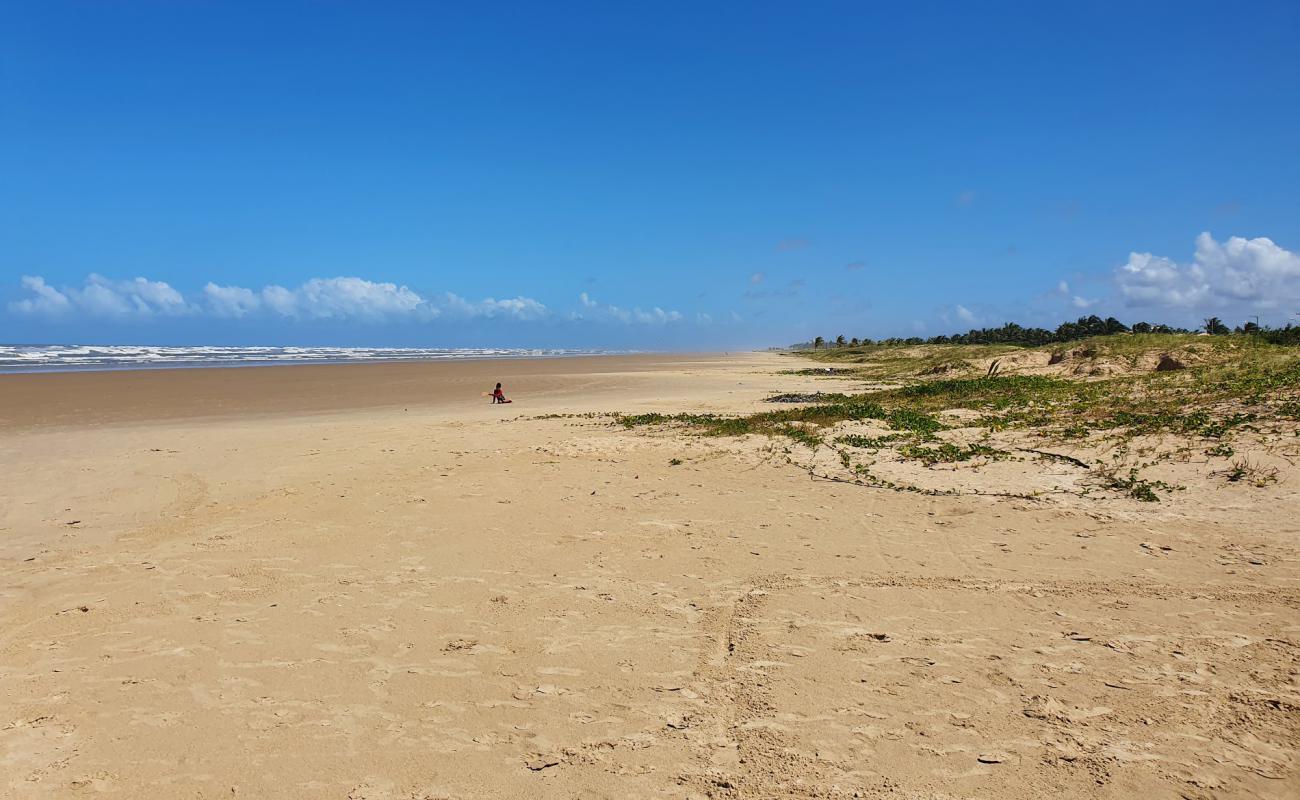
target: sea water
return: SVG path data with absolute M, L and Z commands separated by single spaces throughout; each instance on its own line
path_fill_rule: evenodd
M 312 347 L 140 346 L 56 345 L 0 345 L 0 373 L 89 370 L 266 365 L 321 363 L 393 362 L 496 358 L 536 358 L 587 355 L 604 355 L 628 352 L 601 350 L 509 348 L 404 348 Z

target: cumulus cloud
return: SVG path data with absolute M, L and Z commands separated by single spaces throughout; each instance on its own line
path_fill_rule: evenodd
M 283 316 L 295 316 L 297 306 L 297 298 L 294 292 L 281 286 L 274 285 L 263 288 L 260 294 L 261 301 L 268 309 Z
M 308 281 L 295 291 L 296 308 L 305 315 L 321 318 L 379 318 L 408 315 L 418 310 L 425 300 L 406 287 L 388 283 L 374 282 L 355 277 L 340 277 L 327 279 L 316 278 Z
M 37 313 L 55 315 L 66 313 L 72 309 L 72 302 L 67 295 L 50 286 L 40 276 L 22 276 L 21 283 L 23 287 L 33 293 L 33 297 L 24 299 L 10 304 L 10 309 L 23 313 Z
M 80 287 L 53 288 L 38 276 L 23 276 L 20 284 L 34 296 L 10 303 L 10 310 L 20 313 L 56 316 L 72 313 L 95 317 L 123 318 L 132 317 L 176 316 L 190 313 L 194 310 L 180 293 L 164 282 L 150 281 L 140 277 L 123 281 L 116 281 L 91 273 Z
M 20 284 L 28 295 L 9 304 L 11 313 L 54 317 L 78 315 L 101 318 L 128 319 L 184 315 L 229 319 L 348 320 L 371 322 L 400 321 L 427 321 L 437 318 L 468 319 L 494 319 L 527 322 L 556 318 L 556 314 L 539 300 L 522 296 L 473 300 L 450 292 L 426 297 L 403 285 L 354 277 L 313 278 L 296 287 L 271 285 L 255 288 L 209 282 L 190 300 L 166 283 L 138 278 L 121 282 L 91 274 L 80 287 L 54 287 L 38 276 L 24 276 Z M 665 325 L 685 320 L 682 313 L 655 306 L 647 310 L 640 307 L 626 308 L 600 302 L 585 292 L 579 295 L 581 310 L 566 315 L 573 320 L 589 318 L 634 325 Z
M 114 282 L 100 278 L 94 286 L 128 301 L 135 313 L 150 314 L 184 314 L 191 310 L 181 294 L 166 283 L 158 281 L 148 281 L 140 276 L 132 280 L 123 282 Z
M 1300 302 L 1300 254 L 1290 251 L 1263 237 L 1252 239 L 1233 237 L 1220 244 L 1207 232 L 1198 235 L 1192 262 L 1180 264 L 1169 258 L 1148 253 L 1130 253 L 1128 261 L 1115 270 L 1115 280 L 1128 305 L 1191 309 L 1239 308 L 1275 309 Z
M 521 297 L 472 301 L 450 293 L 435 302 L 402 285 L 353 277 L 313 278 L 294 288 L 270 284 L 259 289 L 208 282 L 192 303 L 166 283 L 137 278 L 129 281 L 115 281 L 92 274 L 81 287 L 54 287 L 38 276 L 24 276 L 21 286 L 31 295 L 9 304 L 11 312 L 52 316 L 75 314 L 104 318 L 130 319 L 187 314 L 236 319 L 255 316 L 311 320 L 359 320 L 363 321 L 428 320 L 447 314 L 460 316 L 536 320 L 548 316 L 548 307 L 533 298 Z
M 626 309 L 615 305 L 600 303 L 584 292 L 580 296 L 583 307 L 589 310 L 594 318 L 612 320 L 627 324 L 637 324 L 660 325 L 682 321 L 683 316 L 680 312 L 654 307 L 647 312 L 638 307 L 631 309 Z
M 407 287 L 385 282 L 375 282 L 356 277 L 337 277 L 333 278 L 314 278 L 293 289 L 271 284 L 259 290 L 236 286 L 220 286 L 210 282 L 203 289 L 208 311 L 217 316 L 239 318 L 261 312 L 284 317 L 315 319 L 350 319 L 377 320 L 425 315 L 436 315 L 436 311 L 419 295 Z
M 944 307 L 938 310 L 938 318 L 945 326 L 960 325 L 975 325 L 981 322 L 980 316 L 965 306 L 960 304 Z
M 683 317 L 680 312 L 672 310 L 666 311 L 658 307 L 654 307 L 648 311 L 644 311 L 639 308 L 634 308 L 630 313 L 632 321 L 643 324 L 663 324 L 681 321 Z M 623 318 L 627 319 L 625 314 Z
M 1073 308 L 1081 310 L 1087 309 L 1101 302 L 1096 299 L 1088 299 L 1082 296 L 1072 293 L 1071 289 L 1067 281 L 1063 280 L 1058 282 L 1057 293 L 1068 300 Z
M 220 286 L 210 282 L 204 288 L 203 292 L 209 306 L 217 316 L 239 318 L 258 311 L 262 304 L 261 298 L 250 289 L 236 286 Z
M 502 317 L 523 320 L 537 320 L 547 315 L 547 306 L 531 298 L 521 297 L 498 300 L 490 297 L 476 302 L 469 301 L 450 292 L 446 296 L 446 308 L 449 313 L 469 317 L 485 317 L 489 318 Z

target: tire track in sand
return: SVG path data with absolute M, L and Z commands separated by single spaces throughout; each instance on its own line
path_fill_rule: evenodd
M 704 718 L 692 746 L 695 765 L 678 778 L 680 783 L 709 798 L 813 797 L 824 798 L 859 796 L 834 786 L 837 771 L 828 764 L 799 752 L 798 743 L 771 720 L 777 710 L 768 687 L 772 677 L 767 670 L 779 664 L 778 657 L 762 639 L 756 623 L 774 593 L 805 587 L 807 582 L 782 573 L 752 578 L 705 616 L 705 634 L 710 644 L 703 649 L 693 678 L 705 702 Z

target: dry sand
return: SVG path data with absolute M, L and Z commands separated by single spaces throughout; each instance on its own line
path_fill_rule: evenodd
M 536 416 L 600 411 L 753 410 L 768 392 L 836 388 L 834 382 L 777 374 L 792 364 L 772 354 L 0 376 L 0 797 L 368 798 L 1005 797 L 1300 797 L 1300 602 L 1295 481 L 1221 497 L 1180 496 L 1177 503 L 929 497 L 813 480 L 766 442 L 626 431 L 603 419 Z M 478 395 L 499 378 L 517 403 L 493 407 Z

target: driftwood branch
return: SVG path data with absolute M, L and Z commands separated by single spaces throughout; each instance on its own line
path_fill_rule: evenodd
M 1066 455 L 1042 450 L 1027 448 L 1017 448 L 1019 451 L 1031 453 L 1042 456 L 1067 462 L 1078 466 L 1084 469 L 1091 469 L 1090 465 L 1079 459 Z

